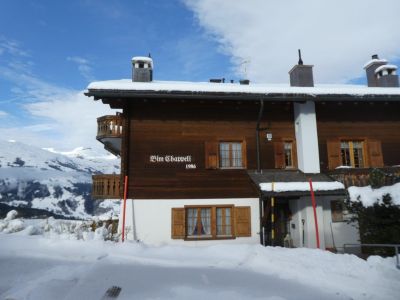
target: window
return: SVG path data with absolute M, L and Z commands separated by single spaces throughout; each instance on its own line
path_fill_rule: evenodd
M 186 236 L 189 238 L 201 238 L 232 237 L 232 213 L 232 207 L 190 207 L 186 209 Z M 212 228 L 216 228 L 216 232 L 212 232 Z
M 220 239 L 230 239 L 240 237 L 251 237 L 251 210 L 250 206 L 218 205 L 210 206 L 188 206 L 171 209 L 171 239 L 199 240 Z
M 341 151 L 341 157 L 342 165 L 344 166 L 348 166 L 358 168 L 363 168 L 364 166 L 364 152 L 363 154 L 364 142 L 362 141 L 352 141 L 346 140 L 348 141 L 341 141 L 340 147 Z
M 211 237 L 211 208 L 187 208 L 187 237 Z
M 219 155 L 220 167 L 223 168 L 241 168 L 243 167 L 242 150 L 242 143 L 240 142 L 221 142 L 219 145 L 219 151 L 220 157 Z
M 230 236 L 232 235 L 231 214 L 231 208 L 218 208 L 216 209 L 217 215 L 216 221 L 217 231 L 217 236 Z
M 293 160 L 293 142 L 289 141 L 285 141 L 284 144 L 284 149 L 285 163 L 285 167 L 288 168 L 292 168 L 294 167 Z
M 331 212 L 332 222 L 340 222 L 344 221 L 344 205 L 343 201 L 339 200 L 334 200 L 332 201 L 331 202 Z

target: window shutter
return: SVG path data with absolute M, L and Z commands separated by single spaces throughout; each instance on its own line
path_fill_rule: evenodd
M 172 208 L 171 233 L 172 240 L 173 239 L 184 239 L 185 237 L 185 209 L 183 208 Z
M 250 237 L 251 235 L 251 220 L 250 207 L 248 206 L 244 206 L 242 207 L 236 207 L 234 208 L 235 212 L 235 233 L 236 237 Z
M 218 143 L 213 141 L 214 142 L 208 142 L 205 142 L 205 168 L 208 169 L 217 169 L 218 167 Z
M 274 142 L 274 152 L 275 164 L 275 168 L 277 168 L 281 169 L 285 168 L 285 163 L 284 146 L 284 142 Z
M 368 149 L 369 167 L 383 167 L 384 165 L 382 152 L 381 143 L 379 140 L 368 140 L 367 143 Z
M 334 169 L 337 167 L 342 165 L 340 149 L 340 140 L 336 139 L 331 139 L 333 140 L 327 140 L 327 145 L 328 161 L 329 169 Z

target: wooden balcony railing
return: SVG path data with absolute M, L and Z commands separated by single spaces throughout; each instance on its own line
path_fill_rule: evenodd
M 370 185 L 370 174 L 375 169 L 369 168 L 365 168 L 361 169 L 338 169 L 329 173 L 330 176 L 336 180 L 344 184 L 346 188 L 352 186 L 358 186 L 360 187 Z M 382 178 L 381 181 L 382 185 L 392 185 L 400 181 L 400 167 L 388 167 L 384 168 L 377 168 L 376 170 L 382 174 Z
M 118 174 L 113 174 L 109 175 L 104 174 L 100 175 L 92 175 L 92 198 L 97 199 L 121 199 L 121 176 Z
M 98 124 L 97 137 L 100 140 L 104 138 L 121 138 L 122 136 L 122 132 L 123 128 L 122 123 L 122 118 L 118 115 L 106 115 L 108 116 L 103 116 L 97 119 Z

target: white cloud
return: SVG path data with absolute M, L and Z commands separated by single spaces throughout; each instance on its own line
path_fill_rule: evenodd
M 6 53 L 10 54 L 14 56 L 27 57 L 29 57 L 29 53 L 21 48 L 18 42 L 15 41 L 7 38 L 3 36 L 0 36 L 0 55 Z
M 8 113 L 4 111 L 0 110 L 0 118 L 8 116 Z
M 93 81 L 94 79 L 93 75 L 92 74 L 92 68 L 90 65 L 89 59 L 88 61 L 87 59 L 77 56 L 73 56 L 71 57 L 67 57 L 67 60 L 73 62 L 77 64 L 79 72 L 85 79 L 89 81 Z
M 400 59 L 400 39 L 399 22 L 400 0 L 384 0 L 380 1 L 372 0 L 285 0 L 277 1 L 255 0 L 238 1 L 226 0 L 183 0 L 190 9 L 194 11 L 201 26 L 214 36 L 221 45 L 221 49 L 231 55 L 233 63 L 237 66 L 237 71 L 240 72 L 239 64 L 243 61 L 249 59 L 248 74 L 251 80 L 265 82 L 288 82 L 288 72 L 297 61 L 297 49 L 302 49 L 304 64 L 314 64 L 314 77 L 316 82 L 344 82 L 364 75 L 363 64 L 375 53 L 390 60 Z
M 10 99 L 1 101 L 2 104 L 12 102 L 21 107 L 23 111 L 15 110 L 12 122 L 1 122 L 0 127 L 0 139 L 11 139 L 41 147 L 54 148 L 58 150 L 69 150 L 79 147 L 90 147 L 102 153 L 102 145 L 96 140 L 97 126 L 96 118 L 108 114 L 116 114 L 108 106 L 85 97 L 83 92 L 58 86 L 42 80 L 33 74 L 31 70 L 31 63 L 25 61 L 26 53 L 14 40 L 10 42 L 0 38 L 0 49 L 6 49 L 9 56 L 9 63 L 0 64 L 0 77 L 13 83 L 14 87 L 9 90 L 16 96 Z M 89 63 L 80 57 L 70 58 L 75 62 L 84 64 Z M 0 111 L 0 117 L 5 116 L 6 112 Z M 4 43 L 9 46 L 3 47 Z M 19 120 L 15 122 L 17 116 Z

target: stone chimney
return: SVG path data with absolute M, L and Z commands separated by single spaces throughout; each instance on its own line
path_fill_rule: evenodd
M 304 87 L 312 87 L 314 86 L 313 73 L 313 65 L 304 65 L 301 56 L 301 52 L 302 51 L 298 50 L 299 54 L 299 59 L 298 64 L 293 67 L 289 72 L 290 76 L 290 84 L 291 86 Z
M 377 77 L 375 74 L 375 72 L 378 68 L 387 64 L 387 60 L 383 59 L 379 59 L 378 55 L 376 53 L 374 56 L 373 54 L 371 60 L 367 62 L 364 66 L 364 68 L 366 71 L 368 87 L 379 87 L 379 85 Z
M 141 56 L 133 57 L 132 60 L 132 81 L 135 82 L 151 82 L 153 79 L 153 61 L 149 53 L 149 57 Z

